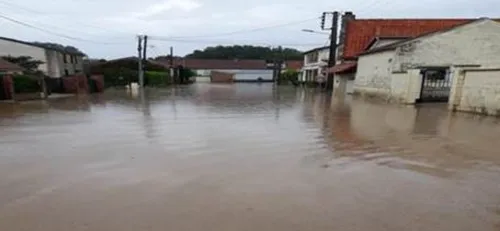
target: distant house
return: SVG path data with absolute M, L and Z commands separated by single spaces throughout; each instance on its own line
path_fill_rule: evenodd
M 240 60 L 236 59 L 232 60 L 208 59 L 176 59 L 173 65 L 181 65 L 186 68 L 188 68 L 196 72 L 200 79 L 204 77 L 207 78 L 210 76 L 212 71 L 223 73 L 233 74 L 234 77 L 233 82 L 273 82 L 273 65 L 265 60 Z M 159 62 L 166 66 L 170 66 L 168 60 L 160 60 Z
M 12 63 L 0 58 L 0 74 L 19 74 L 23 72 L 23 68 L 21 67 L 16 64 Z
M 323 46 L 325 47 L 320 47 L 312 49 L 303 53 L 304 55 L 304 60 L 303 64 L 302 73 L 299 79 L 299 81 L 303 83 L 306 82 L 317 82 L 321 78 L 326 79 L 326 73 L 328 65 L 330 46 Z
M 12 56 L 16 57 L 23 56 L 27 56 L 31 57 L 35 60 L 38 60 L 44 62 L 37 68 L 46 75 L 53 78 L 57 78 L 83 72 L 83 58 L 85 55 L 79 52 L 70 52 L 65 50 L 36 43 L 27 42 L 10 38 L 0 37 L 0 56 Z

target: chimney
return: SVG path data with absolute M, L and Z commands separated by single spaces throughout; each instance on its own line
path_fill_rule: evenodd
M 347 25 L 348 22 L 356 19 L 356 17 L 353 13 L 353 12 L 348 11 L 344 13 L 341 18 L 341 23 L 339 36 L 338 53 L 338 57 L 340 57 L 340 59 L 343 55 L 343 50 L 345 41 Z

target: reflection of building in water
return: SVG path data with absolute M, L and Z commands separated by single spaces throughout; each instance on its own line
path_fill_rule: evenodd
M 449 114 L 445 106 L 435 105 L 429 105 L 429 107 L 412 107 L 369 103 L 355 100 L 350 103 L 343 103 L 334 99 L 329 107 L 330 100 L 322 95 L 316 95 L 310 107 L 304 107 L 303 118 L 309 123 L 313 122 L 319 126 L 322 134 L 318 145 L 325 144 L 331 149 L 331 153 L 320 153 L 314 156 L 317 161 L 328 161 L 327 166 L 342 157 L 355 161 L 366 161 L 387 167 L 401 169 L 407 169 L 424 174 L 442 177 L 448 177 L 454 174 L 454 169 L 469 169 L 477 165 L 479 160 L 500 165 L 500 158 L 495 140 L 500 134 L 500 130 L 496 128 L 492 121 L 482 121 L 462 115 Z
M 240 112 L 244 111 L 250 114 L 257 114 L 270 109 L 278 109 L 274 111 L 279 114 L 279 108 L 284 108 L 291 107 L 297 99 L 295 88 L 277 88 L 269 84 L 244 84 L 220 85 L 208 84 L 206 85 L 198 85 L 197 94 L 198 97 L 194 98 L 196 104 L 209 106 L 206 108 L 215 112 L 227 111 L 225 112 L 236 111 Z
M 343 100 L 332 99 L 331 95 L 323 94 L 316 94 L 314 104 L 312 110 L 312 119 L 321 126 L 324 141 L 333 151 L 335 156 L 343 155 L 342 153 L 358 150 L 362 145 L 363 141 L 354 133 L 351 127 L 351 106 Z

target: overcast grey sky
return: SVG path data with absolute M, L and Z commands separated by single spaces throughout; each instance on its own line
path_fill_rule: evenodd
M 281 44 L 303 50 L 327 44 L 327 35 L 300 32 L 303 28 L 319 30 L 319 17 L 323 11 L 352 11 L 360 18 L 417 18 L 468 17 L 472 18 L 485 17 L 500 18 L 500 0 L 420 0 L 416 1 L 400 0 L 353 0 L 347 1 L 325 0 L 247 0 L 243 1 L 225 0 L 52 0 L 48 1 L 30 0 L 0 0 L 0 14 L 53 32 L 85 40 L 81 41 L 65 38 L 39 31 L 0 18 L 1 36 L 30 41 L 44 41 L 76 46 L 93 58 L 114 58 L 135 55 L 136 51 L 135 35 L 142 33 L 160 38 L 179 37 L 172 41 L 161 41 L 151 40 L 150 56 L 154 56 L 167 54 L 170 46 L 174 46 L 176 55 L 183 55 L 195 49 L 201 49 L 209 45 L 250 44 L 271 46 Z M 213 36 L 236 31 L 241 32 L 220 36 Z M 267 29 L 253 30 L 253 28 L 272 27 Z M 270 26 L 288 24 L 289 25 L 276 27 Z

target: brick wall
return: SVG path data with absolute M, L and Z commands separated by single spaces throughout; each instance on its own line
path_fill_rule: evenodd
M 211 71 L 211 76 L 210 74 L 211 82 L 216 83 L 232 83 L 234 80 L 234 74 L 232 73 L 221 72 L 215 71 Z
M 0 98 L 7 99 L 12 99 L 14 90 L 13 81 L 12 77 L 8 75 L 1 77 L 2 78 L 3 92 L 4 96 L 0 96 Z
M 93 75 L 89 78 L 91 79 L 95 82 L 96 86 L 95 85 L 96 89 L 94 89 L 98 92 L 103 92 L 104 90 L 104 79 L 103 75 Z
M 73 76 L 63 77 L 63 84 L 65 92 L 66 93 L 76 94 L 87 93 L 89 92 L 87 79 L 85 75 L 75 75 Z

